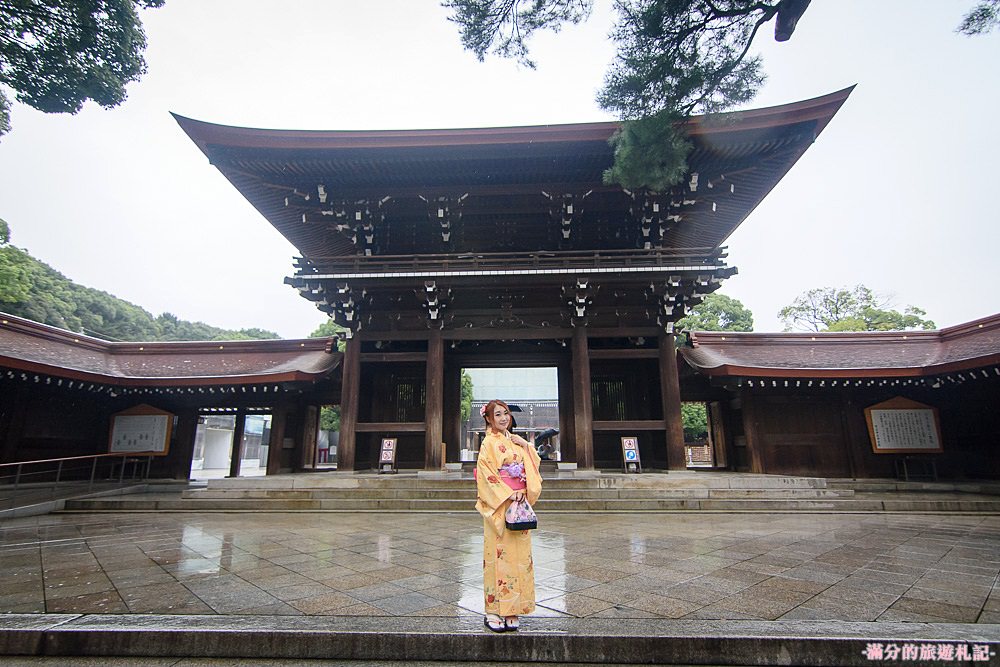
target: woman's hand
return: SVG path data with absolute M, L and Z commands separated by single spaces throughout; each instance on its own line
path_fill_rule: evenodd
M 525 493 L 521 490 L 516 490 L 511 497 L 513 501 L 518 502 L 523 501 L 525 497 Z
M 523 447 L 530 447 L 532 444 L 520 436 L 512 433 L 510 440 L 514 443 Z

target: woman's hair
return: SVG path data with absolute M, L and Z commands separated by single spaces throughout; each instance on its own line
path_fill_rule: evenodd
M 482 409 L 482 415 L 487 426 L 491 428 L 496 428 L 493 422 L 493 413 L 496 407 L 500 406 L 506 409 L 510 412 L 510 408 L 508 404 L 501 400 L 497 399 L 493 399 L 486 404 Z M 516 422 L 511 411 L 511 420 L 509 430 L 513 430 L 516 426 Z

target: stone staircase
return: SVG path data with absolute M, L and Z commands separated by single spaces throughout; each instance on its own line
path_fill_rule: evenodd
M 719 512 L 957 512 L 1000 513 L 1000 484 L 906 483 L 889 480 L 846 480 L 723 472 L 685 471 L 634 475 L 581 471 L 574 473 L 555 473 L 545 478 L 543 496 L 535 508 L 540 512 L 714 511 Z M 398 511 L 469 512 L 475 500 L 474 482 L 468 473 L 420 472 L 387 476 L 359 473 L 323 473 L 212 480 L 203 488 L 190 488 L 180 493 L 150 493 L 66 501 L 63 512 L 122 511 L 175 511 L 198 512 L 262 511 Z

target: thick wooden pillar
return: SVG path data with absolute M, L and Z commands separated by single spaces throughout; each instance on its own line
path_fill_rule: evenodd
M 232 437 L 231 452 L 230 469 L 228 477 L 234 478 L 239 477 L 243 450 L 242 446 L 245 429 L 246 415 L 245 408 L 238 408 L 235 419 L 234 429 Z
M 440 330 L 432 330 L 428 342 L 426 369 L 425 402 L 425 470 L 438 470 L 442 468 L 441 447 L 443 432 L 443 390 L 444 368 L 444 350 L 442 334 Z
M 759 435 L 758 426 L 756 398 L 747 391 L 743 390 L 741 403 L 744 423 L 744 433 L 749 460 L 750 472 L 760 474 L 766 473 L 766 467 L 762 451 L 762 443 Z
M 304 405 L 300 408 L 302 416 L 301 431 L 298 445 L 300 449 L 299 464 L 299 469 L 313 469 L 316 465 L 316 455 L 317 436 L 319 428 L 319 420 L 320 408 L 315 405 Z
M 173 433 L 174 441 L 168 456 L 173 459 L 171 469 L 173 478 L 179 480 L 189 480 L 199 420 L 197 409 L 185 409 L 177 413 L 178 421 Z
M 573 375 L 571 363 L 561 363 L 557 369 L 559 424 L 560 432 L 559 436 L 560 460 L 566 462 L 576 462 L 576 452 L 575 427 L 573 397 Z
M 338 470 L 345 471 L 353 471 L 355 467 L 355 452 L 356 438 L 355 427 L 357 423 L 358 416 L 360 381 L 360 355 L 361 341 L 355 337 L 347 340 L 343 363 L 343 373 L 341 393 L 341 411 L 340 434 L 337 454 Z
M 594 466 L 590 362 L 586 328 L 578 325 L 573 331 L 572 346 L 573 409 L 576 461 L 579 469 L 592 469 Z
M 446 364 L 444 380 L 444 439 L 447 444 L 446 461 L 456 462 L 460 461 L 461 437 L 462 430 L 461 407 L 461 368 L 454 364 Z
M 280 473 L 282 460 L 286 427 L 289 409 L 288 405 L 277 405 L 272 411 L 271 429 L 270 434 L 266 475 L 275 475 Z
M 681 403 L 676 351 L 673 333 L 661 332 L 659 336 L 659 365 L 661 392 L 665 425 L 668 470 L 686 470 L 686 463 L 684 445 L 683 423 L 681 415 Z

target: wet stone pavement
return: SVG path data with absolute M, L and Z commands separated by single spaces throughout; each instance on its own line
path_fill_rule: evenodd
M 629 619 L 918 621 L 944 623 L 1000 623 L 1000 516 L 856 514 L 684 514 L 546 514 L 533 538 L 538 608 L 534 617 L 584 617 Z M 482 524 L 476 513 L 231 513 L 67 514 L 8 520 L 0 524 L 0 613 L 100 613 L 462 617 L 482 615 Z

